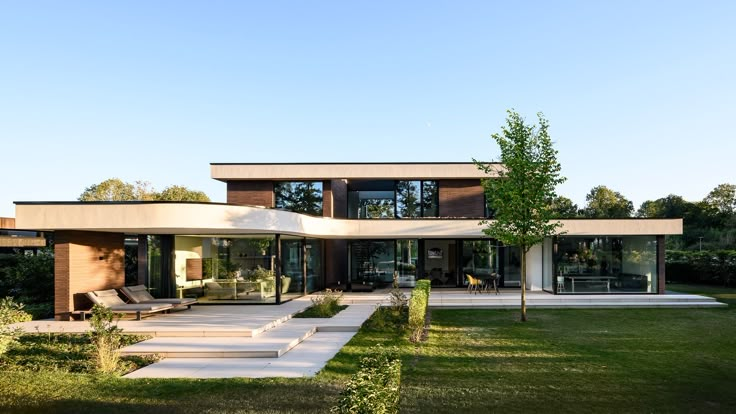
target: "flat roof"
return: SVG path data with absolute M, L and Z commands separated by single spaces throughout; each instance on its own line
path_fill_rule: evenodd
M 30 203 L 16 202 L 16 218 L 21 227 L 42 230 L 72 230 L 129 233 L 134 234 L 177 234 L 182 235 L 205 234 L 280 234 L 328 239 L 433 238 L 480 238 L 484 236 L 478 219 L 437 218 L 433 219 L 363 219 L 336 219 L 311 216 L 282 210 L 212 203 L 158 203 L 154 202 L 114 203 Z M 605 235 L 670 235 L 682 233 L 682 219 L 577 219 L 573 220 L 559 220 L 564 225 L 562 229 L 568 236 Z
M 222 181 L 245 180 L 267 180 L 271 181 L 298 180 L 353 179 L 477 179 L 490 177 L 479 169 L 471 162 L 361 162 L 349 163 L 210 163 L 211 178 Z M 504 167 L 499 163 L 485 163 L 498 171 Z

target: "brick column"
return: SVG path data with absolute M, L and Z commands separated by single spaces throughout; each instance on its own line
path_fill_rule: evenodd
M 93 290 L 99 290 L 122 287 L 125 281 L 124 234 L 120 233 L 110 233 L 75 231 L 56 231 L 55 236 L 55 300 L 54 309 L 57 320 L 69 320 L 71 311 L 78 309 L 87 309 L 92 306 L 90 302 L 83 294 Z

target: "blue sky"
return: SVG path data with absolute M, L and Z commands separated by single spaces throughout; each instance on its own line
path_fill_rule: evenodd
M 209 162 L 469 161 L 472 157 L 491 160 L 500 155 L 489 135 L 500 130 L 508 108 L 514 108 L 532 121 L 539 110 L 547 116 L 567 181 L 558 191 L 581 205 L 592 186 L 607 185 L 638 204 L 673 193 L 698 201 L 720 182 L 736 183 L 736 140 L 732 126 L 736 111 L 736 2 L 586 1 L 463 2 L 295 1 L 250 2 L 208 1 L 45 2 L 0 0 L 0 216 L 14 216 L 13 201 L 73 200 L 88 186 L 111 177 L 150 181 L 157 190 L 174 183 L 205 191 L 215 201 L 225 201 L 225 185 L 209 177 Z

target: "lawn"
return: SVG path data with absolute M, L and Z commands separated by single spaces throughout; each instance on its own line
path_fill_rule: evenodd
M 237 412 L 306 413 L 327 412 L 349 376 L 357 370 L 357 360 L 379 345 L 400 345 L 403 356 L 401 408 L 405 413 L 570 412 L 736 412 L 736 305 L 726 309 L 530 310 L 528 323 L 518 323 L 518 312 L 501 310 L 434 310 L 428 341 L 418 346 L 408 343 L 400 333 L 375 324 L 373 329 L 361 331 L 314 379 L 129 380 L 81 373 L 69 373 L 61 369 L 33 372 L 20 370 L 3 372 L 0 382 L 0 412 L 137 413 L 142 412 L 201 413 Z M 736 290 L 716 289 L 711 295 L 732 295 Z

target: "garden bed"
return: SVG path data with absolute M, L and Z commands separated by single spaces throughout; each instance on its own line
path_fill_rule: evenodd
M 298 313 L 293 316 L 295 318 L 331 318 L 340 312 L 348 307 L 348 305 L 339 305 L 334 308 L 334 313 L 330 312 L 324 313 L 314 306 L 311 306 Z

